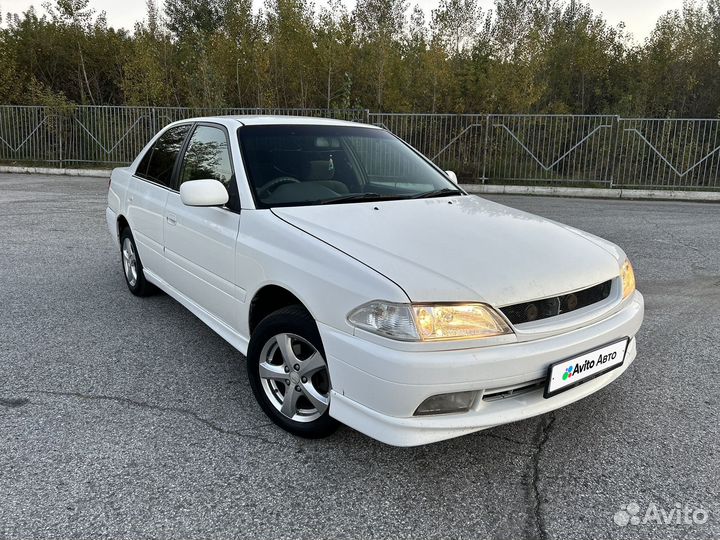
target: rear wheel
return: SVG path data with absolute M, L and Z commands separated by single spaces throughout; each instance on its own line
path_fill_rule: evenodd
M 123 271 L 127 285 L 131 293 L 137 296 L 146 296 L 155 291 L 153 285 L 146 281 L 143 271 L 143 267 L 138 254 L 136 245 L 129 227 L 125 227 L 120 234 L 121 256 Z
M 323 347 L 314 319 L 300 306 L 291 306 L 274 312 L 259 323 L 251 338 L 247 358 L 248 377 L 255 396 L 265 413 L 276 424 L 293 434 L 308 438 L 320 438 L 331 434 L 337 427 L 337 422 L 329 416 L 329 408 L 331 384 Z

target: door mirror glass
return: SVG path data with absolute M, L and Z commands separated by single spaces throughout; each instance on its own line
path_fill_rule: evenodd
M 458 182 L 456 174 L 452 171 L 448 170 L 445 172 L 448 177 L 453 183 L 457 184 Z
M 229 196 L 226 188 L 220 181 L 213 179 L 202 179 L 200 180 L 191 180 L 183 182 L 180 186 L 180 195 L 182 203 L 188 206 L 223 206 L 228 202 Z

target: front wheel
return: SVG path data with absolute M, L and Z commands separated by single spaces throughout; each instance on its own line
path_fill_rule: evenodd
M 337 422 L 329 416 L 330 391 L 331 387 L 329 373 L 321 340 L 314 320 L 301 306 L 291 306 L 277 311 L 261 321 L 253 333 L 248 349 L 247 362 L 248 377 L 254 394 L 263 410 L 272 421 L 290 433 L 307 438 L 318 438 L 330 435 L 337 427 Z

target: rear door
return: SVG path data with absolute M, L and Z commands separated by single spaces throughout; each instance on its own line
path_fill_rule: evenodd
M 240 301 L 242 293 L 235 283 L 235 246 L 240 222 L 240 205 L 231 155 L 228 133 L 223 125 L 200 123 L 194 127 L 178 169 L 176 189 L 185 181 L 204 179 L 216 179 L 224 184 L 230 196 L 228 203 L 223 207 L 192 207 L 183 205 L 178 191 L 169 192 L 165 208 L 164 241 L 168 281 L 174 287 L 205 310 L 231 327 L 237 329 Z
M 163 278 L 164 263 L 163 245 L 165 205 L 173 183 L 173 173 L 177 163 L 180 151 L 191 128 L 191 124 L 183 124 L 169 129 L 160 136 L 143 157 L 135 172 L 126 192 L 127 219 L 130 224 L 141 261 L 146 270 Z

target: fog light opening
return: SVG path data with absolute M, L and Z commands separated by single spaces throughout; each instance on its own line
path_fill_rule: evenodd
M 477 390 L 434 395 L 424 400 L 416 410 L 414 416 L 424 415 L 445 414 L 451 413 L 466 412 L 472 407 L 477 395 Z

